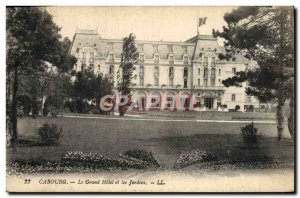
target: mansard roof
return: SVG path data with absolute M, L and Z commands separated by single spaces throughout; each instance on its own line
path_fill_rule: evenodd
M 209 51 L 217 53 L 225 53 L 225 48 L 219 45 L 217 39 L 211 35 L 196 35 L 196 36 L 184 42 L 153 41 L 136 40 L 137 46 L 143 45 L 143 49 L 139 52 L 144 54 L 146 59 L 152 59 L 155 53 L 155 46 L 157 46 L 160 59 L 168 59 L 168 55 L 173 55 L 176 60 L 182 60 L 183 55 L 188 55 L 192 59 L 199 59 L 200 52 L 201 53 Z M 87 46 L 92 48 L 96 51 L 99 58 L 103 57 L 107 57 L 110 52 L 114 53 L 116 59 L 121 57 L 123 39 L 106 39 L 100 38 L 96 30 L 77 29 L 73 38 L 72 46 L 70 50 L 71 54 L 76 54 L 80 49 Z M 245 58 L 239 55 L 238 55 L 235 62 L 244 62 Z M 170 46 L 173 49 L 170 52 Z

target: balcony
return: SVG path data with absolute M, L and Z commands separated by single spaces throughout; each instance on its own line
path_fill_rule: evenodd
M 211 74 L 211 78 L 215 78 L 217 76 L 215 74 Z
M 144 76 L 144 72 L 139 72 L 139 76 Z
M 219 90 L 224 91 L 225 89 L 225 87 L 223 86 L 210 86 L 198 85 L 194 85 L 194 89 L 205 90 Z
M 169 60 L 169 64 L 172 65 L 174 64 L 174 60 Z

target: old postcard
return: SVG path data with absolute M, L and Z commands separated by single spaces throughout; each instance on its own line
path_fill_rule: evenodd
M 6 172 L 8 192 L 217 192 L 295 192 L 295 137 L 295 60 L 294 7 L 104 7 L 13 7 L 6 7 Z

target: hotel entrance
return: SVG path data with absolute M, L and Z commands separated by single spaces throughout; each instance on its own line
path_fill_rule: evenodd
M 208 109 L 213 109 L 214 103 L 214 99 L 212 98 L 204 98 L 204 106 Z

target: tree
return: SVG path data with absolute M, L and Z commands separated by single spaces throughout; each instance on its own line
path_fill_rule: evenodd
M 214 36 L 218 36 L 225 39 L 224 44 L 227 50 L 226 55 L 221 55 L 220 58 L 231 58 L 238 54 L 242 54 L 247 58 L 256 62 L 259 67 L 243 72 L 239 72 L 233 77 L 223 81 L 224 86 L 240 86 L 243 82 L 247 81 L 246 94 L 258 97 L 261 101 L 277 103 L 277 120 L 278 140 L 281 140 L 284 127 L 284 117 L 283 106 L 287 100 L 291 100 L 291 106 L 293 106 L 294 94 L 294 23 L 294 12 L 292 8 L 284 7 L 240 7 L 229 13 L 225 14 L 224 19 L 228 25 L 223 28 L 223 32 L 213 30 Z M 290 131 L 293 138 L 294 132 Z M 292 118 L 290 122 L 295 119 Z
M 117 75 L 117 86 L 119 93 L 120 96 L 124 96 L 128 98 L 128 103 L 122 106 L 119 106 L 119 110 L 120 116 L 124 116 L 130 102 L 131 95 L 130 95 L 132 83 L 132 80 L 137 77 L 133 74 L 133 73 L 135 69 L 134 64 L 138 63 L 139 57 L 139 53 L 135 44 L 135 37 L 132 33 L 128 36 L 130 37 L 125 37 L 123 40 L 123 50 L 121 56 L 121 63 L 120 63 Z
M 61 37 L 59 33 L 60 29 L 53 21 L 51 15 L 44 9 L 33 7 L 8 7 L 6 15 L 6 29 L 7 35 L 6 51 L 7 65 L 6 69 L 7 75 L 7 99 L 8 109 L 7 113 L 8 117 L 7 122 L 8 129 L 7 129 L 11 136 L 11 143 L 15 144 L 17 140 L 17 97 L 20 84 L 19 81 L 21 75 L 32 75 L 37 76 L 44 71 L 45 62 L 57 63 L 60 66 L 65 64 L 63 57 L 69 60 L 73 59 L 62 50 L 63 46 L 60 40 Z
M 43 110 L 43 115 L 47 115 L 47 111 L 48 113 L 49 109 L 53 116 L 60 112 L 63 108 L 64 103 L 67 98 L 71 97 L 72 93 L 72 89 L 71 76 L 67 73 L 49 72 L 46 78 L 45 78 L 43 90 L 43 94 L 45 101 L 44 107 Z
M 102 74 L 98 74 L 96 78 L 96 93 L 95 97 L 96 103 L 96 107 L 99 111 L 99 113 L 103 113 L 101 109 L 100 108 L 100 104 L 101 98 L 107 95 L 111 95 L 112 93 L 113 87 L 113 83 L 108 76 L 103 76 Z

